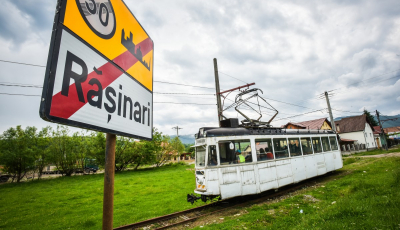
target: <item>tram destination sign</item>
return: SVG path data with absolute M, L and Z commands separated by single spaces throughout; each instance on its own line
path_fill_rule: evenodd
M 122 0 L 61 0 L 58 4 L 55 17 L 40 108 L 40 116 L 48 121 L 130 137 L 148 140 L 152 138 L 153 116 L 153 67 L 154 43 Z

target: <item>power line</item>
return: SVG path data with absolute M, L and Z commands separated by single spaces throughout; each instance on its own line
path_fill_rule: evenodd
M 17 62 L 4 60 L 0 60 L 0 62 L 3 62 L 17 64 L 30 66 L 41 67 L 47 67 L 45 66 L 40 65 L 25 63 Z
M 179 85 L 183 86 L 187 86 L 201 88 L 211 89 L 215 90 L 215 88 L 207 87 L 199 86 L 184 84 L 170 82 L 160 81 L 153 81 L 155 82 L 169 84 Z
M 373 77 L 363 80 L 361 80 L 357 82 L 344 86 L 347 87 L 358 84 L 359 83 L 366 81 L 382 76 L 395 72 L 400 71 L 400 69 L 399 69 L 386 73 Z M 383 81 L 388 80 L 393 78 L 400 77 L 400 75 L 392 77 L 382 80 Z M 338 89 L 329 90 L 331 91 L 340 90 L 344 88 L 336 88 Z M 380 82 L 379 80 L 378 82 Z M 374 83 L 373 81 L 372 83 Z
M 359 112 L 347 111 L 336 109 L 331 109 L 333 110 L 342 112 L 351 113 L 355 113 L 359 114 L 362 112 Z
M 0 93 L 0 95 L 4 95 L 19 96 L 42 96 L 40 95 L 35 95 L 23 94 L 19 94 L 5 93 Z
M 295 117 L 301 116 L 312 113 L 322 111 L 327 109 L 325 108 L 323 109 L 317 110 L 305 113 L 300 114 L 293 116 L 282 118 L 275 120 L 276 121 L 287 119 Z
M 173 104 L 185 104 L 200 105 L 217 105 L 215 104 L 205 104 L 191 103 L 182 103 L 168 102 L 153 102 L 154 104 L 157 103 Z
M 20 87 L 24 87 L 39 88 L 43 88 L 42 86 L 34 85 L 24 85 L 9 83 L 11 84 L 4 83 L 0 83 L 0 86 L 11 86 Z
M 171 93 L 157 92 L 152 92 L 155 94 L 159 94 L 174 95 L 216 95 L 214 94 L 199 94 L 185 93 Z
M 191 103 L 184 103 L 168 102 L 153 102 L 153 104 L 158 103 L 173 104 L 185 104 L 200 105 L 217 105 L 215 104 L 207 104 Z M 42 96 L 40 95 L 35 95 L 25 94 L 21 94 L 5 93 L 0 93 L 0 95 L 4 95 L 17 96 Z
M 248 83 L 237 78 L 227 74 L 220 71 L 217 71 L 220 73 L 235 79 L 242 82 L 247 84 Z

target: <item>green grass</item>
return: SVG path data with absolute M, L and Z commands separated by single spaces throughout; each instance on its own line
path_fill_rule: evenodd
M 399 229 L 400 225 L 400 158 L 392 157 L 388 158 L 357 158 L 347 159 L 347 165 L 338 172 L 342 172 L 337 178 L 314 189 L 307 189 L 284 200 L 235 210 L 241 216 L 223 216 L 223 223 L 206 225 L 202 229 L 316 229 Z
M 104 174 L 91 175 L 67 177 L 16 184 L 6 184 L 0 185 L 0 229 L 101 229 L 102 219 L 103 189 Z M 194 166 L 176 165 L 166 166 L 159 168 L 123 172 L 115 174 L 114 217 L 114 227 L 128 224 L 158 216 L 168 214 L 194 207 L 186 201 L 186 194 L 194 191 L 195 183 L 193 171 L 185 170 Z

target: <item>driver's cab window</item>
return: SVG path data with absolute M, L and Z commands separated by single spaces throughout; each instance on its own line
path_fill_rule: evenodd
M 220 159 L 220 165 L 235 164 L 248 163 L 253 161 L 252 158 L 251 147 L 250 140 L 231 140 L 233 141 L 229 141 L 219 142 L 218 144 Z
M 214 145 L 210 145 L 208 149 L 208 161 L 207 166 L 214 166 L 218 165 L 217 159 L 216 146 Z

